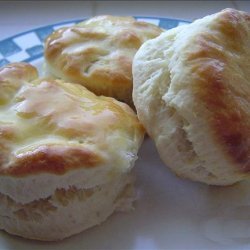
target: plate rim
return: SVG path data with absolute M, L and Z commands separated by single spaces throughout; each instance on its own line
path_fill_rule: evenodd
M 16 38 L 21 37 L 27 34 L 38 31 L 39 30 L 52 27 L 64 25 L 64 24 L 77 23 L 84 21 L 92 17 L 90 16 L 81 18 L 74 19 L 70 19 L 53 23 L 48 24 L 35 27 L 15 34 L 0 40 L 0 43 L 9 42 L 7 41 L 12 41 Z M 141 15 L 143 16 L 137 15 L 130 15 L 133 17 L 137 19 L 144 19 L 159 20 L 159 24 L 161 20 L 163 20 L 169 22 L 174 21 L 186 23 L 190 23 L 193 21 L 177 18 L 166 17 L 160 16 L 153 16 Z M 28 59 L 18 60 L 16 61 L 23 62 L 27 62 L 29 63 L 43 57 L 43 52 L 42 54 L 32 55 L 33 56 L 29 55 Z M 7 60 L 7 56 L 2 56 L 0 59 L 3 60 Z M 7 62 L 9 63 L 0 64 L 0 68 L 1 67 L 13 62 Z M 17 52 L 10 55 L 13 56 L 19 52 Z M 41 41 L 41 45 L 43 45 L 43 41 Z M 125 15 L 120 15 L 123 16 Z
M 61 25 L 73 22 L 77 23 L 78 22 L 84 21 L 90 18 L 93 18 L 90 16 L 88 17 L 86 17 L 78 19 L 69 19 L 64 21 L 60 21 L 55 23 L 51 23 L 47 25 L 43 25 L 35 27 L 35 28 L 20 32 L 13 35 L 12 35 L 0 40 L 0 42 L 2 42 L 9 39 L 13 39 L 19 36 L 24 35 L 38 29 L 45 28 L 45 27 Z M 190 23 L 193 21 L 177 18 L 166 17 L 148 16 L 139 16 L 135 15 L 137 16 L 133 16 L 131 17 L 138 18 L 155 19 L 162 19 L 170 21 L 178 21 L 183 22 Z

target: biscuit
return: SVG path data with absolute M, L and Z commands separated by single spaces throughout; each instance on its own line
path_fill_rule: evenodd
M 133 97 L 135 106 L 137 110 L 139 119 L 155 142 L 161 158 L 170 169 L 179 176 L 213 185 L 229 185 L 249 177 L 250 165 L 250 72 L 249 68 L 250 54 L 250 14 L 232 9 L 227 9 L 218 13 L 208 16 L 189 24 L 172 29 L 143 44 L 135 56 L 133 64 L 133 74 L 134 82 Z
M 39 78 L 36 69 L 31 65 L 24 63 L 17 63 L 8 65 L 0 69 L 0 197 L 0 228 L 12 234 L 32 239 L 53 241 L 61 239 L 80 232 L 87 228 L 101 223 L 116 210 L 125 210 L 132 206 L 133 197 L 133 175 L 131 171 L 137 157 L 137 153 L 143 138 L 144 131 L 136 116 L 129 106 L 108 97 L 98 97 L 83 86 L 49 78 Z
M 71 27 L 62 28 L 52 33 L 47 39 L 45 43 L 45 57 L 47 72 L 57 77 L 59 77 L 67 81 L 78 83 L 83 85 L 96 94 L 113 97 L 132 106 L 132 62 L 134 55 L 141 45 L 147 40 L 158 36 L 163 30 L 153 24 L 137 21 L 131 17 L 102 16 L 98 16 L 85 21 Z

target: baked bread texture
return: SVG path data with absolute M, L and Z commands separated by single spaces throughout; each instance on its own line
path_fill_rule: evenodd
M 162 29 L 154 25 L 145 22 L 137 21 L 131 17 L 105 16 L 98 16 L 71 27 L 62 28 L 52 33 L 47 39 L 45 45 L 45 50 L 46 70 L 51 74 L 64 80 L 82 84 L 97 95 L 101 95 L 113 97 L 132 106 L 132 61 L 136 52 L 143 43 L 148 40 L 156 37 L 161 34 Z
M 137 157 L 137 152 L 142 141 L 144 132 L 134 112 L 125 104 L 108 97 L 98 97 L 81 85 L 68 83 L 60 80 L 46 78 L 40 79 L 35 68 L 27 63 L 13 63 L 0 69 L 0 202 L 0 228 L 10 233 L 31 239 L 46 240 L 58 240 L 80 232 L 87 228 L 101 223 L 116 210 L 125 210 L 131 208 L 134 197 L 132 168 Z
M 139 119 L 155 142 L 161 158 L 170 169 L 179 176 L 213 185 L 229 185 L 249 177 L 250 165 L 250 14 L 232 9 L 226 9 L 218 13 L 205 17 L 190 24 L 178 27 L 163 33 L 159 37 L 145 42 L 135 56 L 133 64 L 133 74 L 134 82 L 133 97 Z

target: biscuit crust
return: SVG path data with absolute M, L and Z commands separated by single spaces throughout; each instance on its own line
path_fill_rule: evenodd
M 143 137 L 143 129 L 133 111 L 125 104 L 120 103 L 112 98 L 104 97 L 98 97 L 82 86 L 52 79 L 39 79 L 35 68 L 25 63 L 9 64 L 0 70 L 0 118 L 0 175 L 21 177 L 42 173 L 52 173 L 58 175 L 63 175 L 69 171 L 81 168 L 93 168 L 105 166 L 115 160 L 118 165 L 126 160 L 126 152 L 134 156 Z
M 137 21 L 131 17 L 101 16 L 97 16 L 72 27 L 62 28 L 52 33 L 47 39 L 45 45 L 45 57 L 48 71 L 54 75 L 66 80 L 82 84 L 97 95 L 101 95 L 110 96 L 132 105 L 132 61 L 135 53 L 146 40 L 156 37 L 163 31 L 156 26 L 148 23 Z
M 210 184 L 223 185 L 231 184 L 240 180 L 247 178 L 250 168 L 250 76 L 249 65 L 250 51 L 249 47 L 250 37 L 250 14 L 232 9 L 227 9 L 220 12 L 196 21 L 189 25 L 182 26 L 166 32 L 154 40 L 146 42 L 136 54 L 133 67 L 134 87 L 133 97 L 139 118 L 155 141 L 162 159 L 177 175 Z
M 131 173 L 138 151 L 143 139 L 144 130 L 133 110 L 127 105 L 108 97 L 99 97 L 80 85 L 50 78 L 39 78 L 37 70 L 32 66 L 26 63 L 14 63 L 0 69 L 0 201 L 0 230 L 27 238 L 48 241 L 60 240 L 103 222 L 115 211 L 130 210 L 136 197 L 133 191 L 134 178 Z

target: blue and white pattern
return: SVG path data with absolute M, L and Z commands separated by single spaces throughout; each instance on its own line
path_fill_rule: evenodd
M 43 56 L 43 45 L 45 38 L 55 30 L 62 27 L 66 27 L 71 26 L 83 20 L 77 19 L 79 20 L 68 21 L 46 26 L 25 32 L 16 35 L 6 39 L 0 41 L 0 67 L 6 64 L 13 62 L 19 62 L 21 61 L 30 62 Z M 187 21 L 172 19 L 164 18 L 142 17 L 136 17 L 136 20 L 143 21 L 157 25 L 165 29 L 168 29 L 188 23 Z

